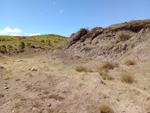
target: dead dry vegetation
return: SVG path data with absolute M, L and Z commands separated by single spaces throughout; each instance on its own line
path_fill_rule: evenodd
M 34 56 L 26 58 L 18 57 L 5 57 L 10 60 L 0 62 L 0 66 L 2 66 L 5 68 L 1 68 L 0 85 L 0 112 L 3 113 L 61 113 L 128 113 L 146 113 L 150 111 L 149 107 L 150 105 L 150 90 L 149 75 L 150 71 L 148 67 L 149 63 L 139 63 L 135 65 L 129 66 L 123 63 L 110 62 L 106 62 L 96 59 L 90 57 L 83 54 L 61 53 L 50 53 L 48 54 L 43 53 L 38 56 Z M 86 71 L 91 70 L 93 71 Z
M 87 29 L 83 29 L 72 35 L 62 50 L 50 51 L 44 51 L 14 55 L 12 56 L 5 56 L 0 54 L 0 113 L 150 113 L 150 71 L 149 48 L 149 20 L 143 21 L 134 21 L 110 26 L 106 28 L 95 28 L 89 31 Z M 119 35 L 120 40 L 116 43 Z M 120 30 L 122 34 L 117 34 Z

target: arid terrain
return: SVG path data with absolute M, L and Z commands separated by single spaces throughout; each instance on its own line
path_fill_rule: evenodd
M 0 54 L 0 113 L 150 113 L 150 50 L 149 46 L 150 42 L 150 20 L 146 20 L 142 21 L 137 21 L 124 23 L 110 26 L 106 28 L 96 28 L 92 30 L 81 29 L 76 33 L 71 35 L 67 42 L 61 50 L 54 50 L 56 51 L 47 50 L 30 53 L 20 53 L 9 56 L 5 54 Z

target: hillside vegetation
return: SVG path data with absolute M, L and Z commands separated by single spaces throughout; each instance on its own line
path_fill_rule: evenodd
M 67 37 L 65 37 L 57 35 L 52 34 L 50 35 L 45 35 L 29 36 L 0 36 L 0 53 L 6 54 L 7 53 L 11 54 L 14 53 L 18 53 L 23 52 L 28 49 L 30 48 L 34 48 L 34 50 L 36 51 L 43 50 L 52 50 L 61 49 L 64 44 L 67 40 Z M 35 50 L 35 49 L 39 49 L 37 50 Z

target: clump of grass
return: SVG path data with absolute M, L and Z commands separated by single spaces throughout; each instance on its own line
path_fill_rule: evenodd
M 107 105 L 102 105 L 102 107 L 101 105 L 99 109 L 100 113 L 114 113 L 113 109 L 109 106 Z
M 52 51 L 55 50 L 61 49 L 63 47 L 61 45 L 57 45 L 52 48 L 51 49 Z
M 130 73 L 129 73 L 125 72 L 127 73 L 122 73 L 121 76 L 121 81 L 124 82 L 129 83 L 133 83 L 134 82 L 134 78 L 132 74 Z
M 24 75 L 27 76 L 32 77 L 33 75 L 29 72 Z
M 114 78 L 110 75 L 109 75 L 105 77 L 109 80 L 113 80 Z
M 109 80 L 113 80 L 114 78 L 110 75 L 108 73 L 108 69 L 102 69 L 102 67 L 99 71 L 99 74 L 102 76 L 103 80 L 107 80 L 105 79 Z
M 11 45 L 7 45 L 6 47 L 8 52 L 9 51 L 13 48 Z
M 101 75 L 104 80 L 107 80 L 105 79 L 109 80 L 113 80 L 114 79 L 110 74 L 109 76 L 108 71 L 114 69 L 114 68 L 119 66 L 119 64 L 118 63 L 114 63 L 106 62 L 105 64 L 101 66 L 98 70 L 99 74 Z
M 25 43 L 24 42 L 20 42 L 18 45 L 19 48 L 24 49 L 25 47 Z
M 137 63 L 133 60 L 126 60 L 125 63 L 127 66 L 131 65 L 135 65 Z
M 118 42 L 130 40 L 129 39 L 132 37 L 131 34 L 122 32 L 119 34 L 118 33 L 118 37 L 116 42 L 118 43 Z
M 26 45 L 28 47 L 32 46 L 31 45 L 31 43 L 27 42 Z
M 0 94 L 0 98 L 3 98 L 4 96 L 4 94 Z
M 110 70 L 115 68 L 117 66 L 118 68 L 118 65 L 108 62 L 107 62 L 100 68 Z
M 88 69 L 87 67 L 83 66 L 77 66 L 75 69 L 76 71 L 81 72 L 93 72 L 92 69 Z
M 45 41 L 46 40 L 42 40 L 40 41 L 44 43 Z

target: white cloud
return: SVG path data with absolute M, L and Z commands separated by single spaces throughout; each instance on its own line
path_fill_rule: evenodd
M 21 36 L 18 34 L 12 34 L 10 35 L 17 36 Z
M 23 33 L 26 35 L 28 35 L 28 33 Z
M 3 30 L 2 31 L 1 29 L 0 34 L 7 34 L 7 32 Z
M 17 28 L 11 29 L 8 27 L 4 28 L 6 29 L 0 30 L 0 34 L 4 34 L 13 33 L 21 33 L 22 31 L 21 30 Z
M 59 12 L 60 14 L 64 12 L 64 10 L 59 10 Z
M 36 33 L 34 34 L 30 34 L 30 36 L 33 36 L 40 35 L 40 33 Z

